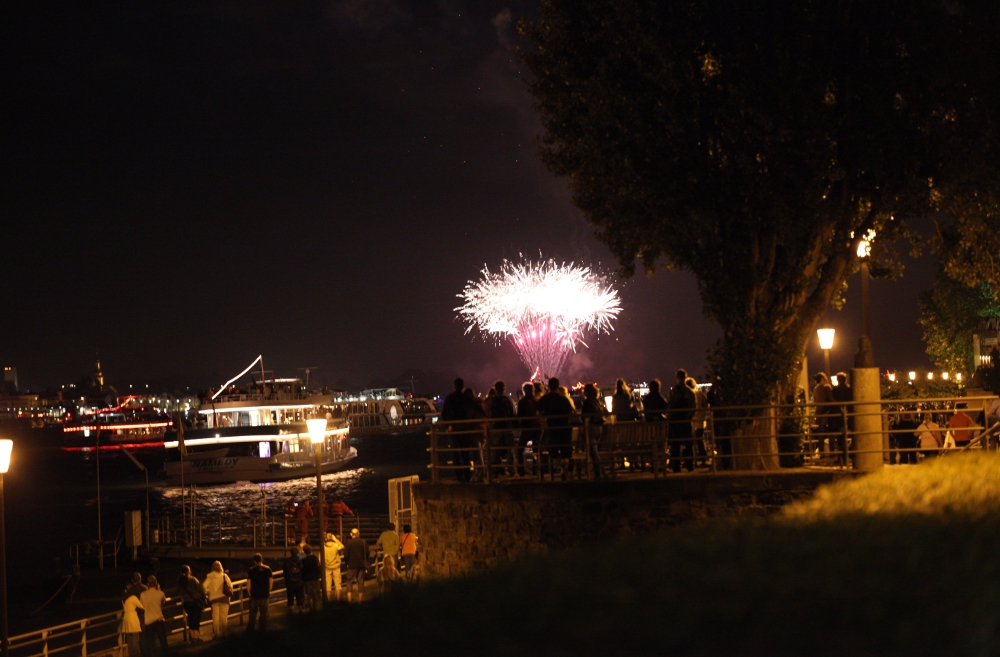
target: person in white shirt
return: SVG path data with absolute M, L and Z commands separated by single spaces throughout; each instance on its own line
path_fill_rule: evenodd
M 230 602 L 230 595 L 232 591 L 232 582 L 224 571 L 221 562 L 217 560 L 213 563 L 210 571 L 203 582 L 203 588 L 211 605 L 212 613 L 213 641 L 226 635 L 228 626 L 228 617 Z
M 923 420 L 915 432 L 922 452 L 926 458 L 936 457 L 940 448 L 942 448 L 944 443 L 941 428 L 934 420 L 931 413 L 924 413 Z
M 144 619 L 145 627 L 143 631 L 144 646 L 144 653 L 148 655 L 152 653 L 157 639 L 164 651 L 168 649 L 165 619 L 162 610 L 162 606 L 168 600 L 160 588 L 156 577 L 151 575 L 147 580 L 147 590 L 143 591 L 139 596 L 144 612 Z
M 140 642 L 142 630 L 138 613 L 143 607 L 139 599 L 136 595 L 130 594 L 123 603 L 124 612 L 122 619 L 122 631 L 125 636 L 128 648 L 128 653 L 129 657 L 141 657 L 141 651 Z

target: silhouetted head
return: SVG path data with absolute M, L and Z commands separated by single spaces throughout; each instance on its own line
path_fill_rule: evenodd
M 687 373 L 686 370 L 682 369 L 678 369 L 676 373 L 676 378 L 679 384 L 684 384 L 687 377 Z
M 211 569 L 213 572 L 222 573 L 223 569 L 222 565 L 220 561 L 217 560 L 212 562 Z
M 693 391 L 697 389 L 697 384 L 696 380 L 692 377 L 687 377 L 684 382 L 687 387 Z
M 533 383 L 534 392 L 536 397 L 540 397 L 544 392 L 544 388 L 540 380 Z
M 293 557 L 294 556 L 298 555 L 300 552 L 300 550 L 298 546 L 293 545 L 290 549 L 290 553 Z
M 620 393 L 623 392 L 628 393 L 629 389 L 624 379 L 620 378 L 616 380 L 616 393 Z
M 134 572 L 132 576 L 132 583 L 135 584 L 141 584 L 142 582 L 142 575 L 138 572 Z
M 395 525 L 393 522 L 389 522 L 388 525 L 388 529 L 392 531 L 395 531 Z
M 505 391 L 505 384 L 503 380 L 499 380 L 495 382 L 494 387 L 495 390 L 498 395 L 503 395 Z
M 152 589 L 158 588 L 158 580 L 154 575 L 150 575 L 147 579 L 147 586 Z
M 649 387 L 650 394 L 655 393 L 659 393 L 661 389 L 661 383 L 659 379 L 654 379 L 649 382 L 648 388 Z
M 454 381 L 454 389 L 458 392 L 462 392 L 464 389 L 464 380 L 461 378 L 456 378 Z
M 814 381 L 817 385 L 822 384 L 827 382 L 827 377 L 825 373 L 819 371 L 814 377 Z
M 411 533 L 411 525 L 407 524 L 404 524 L 403 529 L 404 533 Z
M 588 383 L 584 385 L 583 394 L 586 399 L 597 399 L 597 389 L 595 385 L 591 383 Z
M 553 377 L 549 379 L 548 384 L 549 390 L 554 392 L 558 390 L 560 383 L 558 378 Z
M 845 372 L 841 371 L 836 374 L 838 385 L 844 385 L 848 384 L 848 376 Z
M 263 560 L 261 553 L 257 553 L 253 556 L 253 560 L 255 564 L 261 564 Z
M 303 553 L 309 556 L 312 552 L 312 548 L 309 544 L 305 544 L 302 549 Z M 257 560 L 255 556 L 255 558 L 255 563 Z
M 522 389 L 524 396 L 529 397 L 534 397 L 534 387 L 531 382 L 523 383 Z
M 360 534 L 359 529 L 355 527 L 351 529 L 351 533 L 350 534 L 352 538 L 358 538 Z
M 464 394 L 465 398 L 473 401 L 477 400 L 476 394 L 473 389 L 470 387 L 464 390 Z

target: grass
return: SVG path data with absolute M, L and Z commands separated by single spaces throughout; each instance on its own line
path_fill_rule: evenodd
M 594 543 L 557 555 L 525 561 L 467 578 L 405 589 L 358 607 L 333 609 L 320 618 L 298 619 L 284 632 L 233 641 L 219 650 L 244 655 L 351 653 L 355 654 L 581 655 L 994 655 L 1000 646 L 1000 458 L 980 453 L 948 457 L 910 468 L 892 468 L 863 479 L 839 482 L 818 492 L 817 496 L 767 520 L 695 524 L 646 537 Z

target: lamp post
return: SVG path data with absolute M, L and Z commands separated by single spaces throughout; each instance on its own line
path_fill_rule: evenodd
M 875 236 L 875 230 L 869 230 L 865 236 L 859 243 L 857 249 L 857 256 L 861 259 L 862 287 L 863 327 L 864 331 L 863 335 L 870 340 L 869 283 L 870 278 L 868 260 L 869 262 L 871 251 L 871 243 Z
M 316 476 L 319 530 L 319 551 L 321 570 L 321 577 L 322 597 L 324 604 L 327 599 L 325 544 L 325 518 L 324 499 L 321 480 L 321 450 L 325 441 L 327 420 L 323 418 L 307 419 L 308 431 L 313 448 L 316 467 Z
M 830 357 L 829 352 L 832 348 L 834 343 L 835 329 L 831 328 L 825 328 L 823 329 L 818 329 L 817 331 L 820 347 L 824 351 L 825 369 L 825 373 L 829 379 L 831 369 L 830 366 Z
M 5 543 L 4 476 L 8 472 L 13 445 L 13 440 L 3 438 L 0 442 L 0 657 L 8 657 L 9 649 L 8 616 Z

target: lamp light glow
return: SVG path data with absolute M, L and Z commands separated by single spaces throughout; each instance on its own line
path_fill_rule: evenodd
M 608 413 L 612 412 L 613 402 L 613 396 L 608 395 L 610 396 L 605 396 L 604 400 Z
M 927 375 L 927 379 L 929 380 L 933 380 L 934 376 L 933 372 L 928 372 Z
M 895 382 L 896 378 L 896 377 L 895 373 L 890 373 L 888 376 L 889 381 L 894 382 Z
M 327 422 L 326 418 L 316 418 L 314 419 L 307 419 L 307 423 L 310 439 L 313 444 L 318 444 L 324 441 Z
M 946 372 L 942 372 L 941 375 L 942 379 L 947 381 L 950 377 L 949 372 L 945 371 Z
M 962 373 L 960 372 L 955 375 L 957 381 L 962 381 Z
M 916 372 L 914 371 L 909 371 L 908 376 L 910 381 L 914 381 L 916 378 Z
M 817 333 L 821 349 L 826 350 L 832 349 L 834 343 L 835 329 L 829 328 L 825 328 L 823 329 L 818 329 Z
M 0 474 L 4 474 L 8 472 L 13 446 L 13 441 L 9 439 L 0 439 Z

